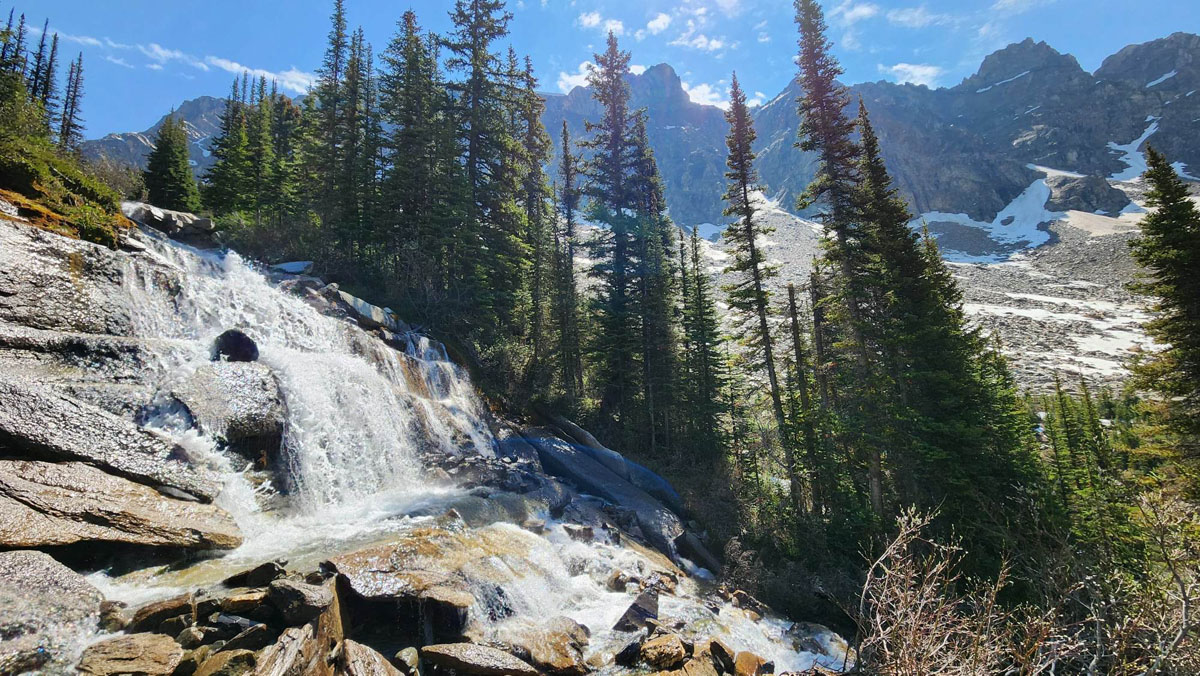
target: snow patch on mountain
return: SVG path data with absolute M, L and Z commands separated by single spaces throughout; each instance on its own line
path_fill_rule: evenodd
M 1110 176 L 1110 180 L 1123 181 L 1137 181 L 1147 169 L 1147 165 L 1144 155 L 1140 152 L 1140 148 L 1159 128 L 1159 117 L 1149 116 L 1145 120 L 1150 124 L 1140 136 L 1127 144 L 1119 144 L 1115 142 L 1108 142 L 1108 148 L 1112 151 L 1121 153 L 1120 160 L 1126 164 L 1127 168 Z
M 920 229 L 926 224 L 951 223 L 980 230 L 991 240 L 1005 249 L 1040 246 L 1050 241 L 1050 234 L 1042 228 L 1043 225 L 1063 218 L 1066 214 L 1047 210 L 1046 205 L 1051 196 L 1051 191 L 1045 179 L 1038 179 L 1009 204 L 990 222 L 978 221 L 963 213 L 927 212 L 912 220 L 909 225 L 915 229 Z M 943 254 L 947 260 L 958 262 L 989 263 L 999 262 L 1009 257 L 1009 252 L 974 253 L 953 249 L 948 245 L 943 245 Z
M 1187 164 L 1183 162 L 1175 162 L 1170 166 L 1183 178 L 1192 181 L 1200 181 L 1200 177 L 1190 175 L 1187 171 Z
M 983 93 L 988 91 L 999 85 L 1007 84 L 1030 74 L 1031 71 L 1027 70 L 1015 76 L 992 84 L 978 89 L 977 88 L 976 93 Z
M 1153 87 L 1177 75 L 1177 70 L 1171 70 L 1171 71 L 1152 81 L 1146 84 L 1147 88 Z

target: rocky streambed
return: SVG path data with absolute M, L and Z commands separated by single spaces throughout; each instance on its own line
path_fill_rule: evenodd
M 847 643 L 825 628 L 781 619 L 763 601 L 719 583 L 720 565 L 665 481 L 563 420 L 506 421 L 490 412 L 440 346 L 411 331 L 393 314 L 304 274 L 304 264 L 265 270 L 227 251 L 195 249 L 166 238 L 165 231 L 203 246 L 212 226 L 203 220 L 130 204 L 127 213 L 145 224 L 114 251 L 54 235 L 13 220 L 0 223 L 0 672 L 116 674 L 556 674 L 673 672 L 692 674 L 746 674 L 844 670 L 854 663 Z

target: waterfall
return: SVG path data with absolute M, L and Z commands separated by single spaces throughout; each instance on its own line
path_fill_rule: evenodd
M 411 493 L 419 489 L 418 456 L 421 451 L 492 453 L 492 441 L 482 405 L 461 369 L 449 361 L 443 347 L 423 336 L 410 335 L 405 353 L 391 348 L 348 321 L 323 315 L 299 297 L 276 289 L 260 269 L 234 252 L 200 251 L 157 236 L 149 237 L 147 257 L 130 257 L 126 278 L 130 314 L 138 337 L 173 341 L 177 348 L 159 353 L 154 375 L 163 391 L 209 361 L 210 344 L 225 329 L 242 329 L 258 343 L 261 362 L 274 370 L 286 403 L 287 421 L 283 452 L 296 510 L 311 513 L 355 504 L 384 492 Z

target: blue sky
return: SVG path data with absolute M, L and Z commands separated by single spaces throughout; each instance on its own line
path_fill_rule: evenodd
M 18 0 L 16 6 L 39 28 L 44 17 L 63 39 L 68 58 L 84 51 L 86 96 L 84 107 L 88 136 L 145 129 L 180 101 L 202 95 L 225 95 L 234 75 L 245 69 L 275 77 L 291 94 L 303 91 L 320 63 L 332 0 Z M 836 52 L 850 83 L 882 79 L 951 87 L 975 71 L 985 54 L 1029 36 L 1076 56 L 1085 69 L 1095 70 L 1105 57 L 1127 44 L 1155 39 L 1176 31 L 1200 32 L 1200 2 L 1189 0 L 1101 0 L 823 0 Z M 790 1 L 775 0 L 510 0 L 512 42 L 520 52 L 531 55 L 545 91 L 563 91 L 582 81 L 584 69 L 609 29 L 616 31 L 639 68 L 667 61 L 677 69 L 694 100 L 720 105 L 726 98 L 729 75 L 734 68 L 752 98 L 771 99 L 794 75 L 795 32 Z M 403 11 L 412 6 L 428 29 L 447 31 L 450 0 L 346 0 L 351 26 L 362 25 L 378 52 L 384 47 Z M 13 0 L 0 0 L 5 15 Z

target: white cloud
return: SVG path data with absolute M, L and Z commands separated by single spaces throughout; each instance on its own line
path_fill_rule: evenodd
M 932 87 L 936 86 L 938 80 L 944 73 L 944 69 L 939 66 L 928 64 L 918 64 L 898 63 L 891 66 L 886 66 L 882 64 L 877 65 L 879 72 L 891 76 L 896 81 L 928 86 Z
M 118 57 L 114 57 L 110 55 L 105 55 L 105 60 L 116 65 L 131 69 L 135 67 L 128 63 L 123 59 Z
M 771 41 L 771 37 L 767 32 L 763 31 L 758 34 L 757 39 L 758 43 L 767 43 Z
M 150 70 L 159 71 L 163 70 L 164 67 L 160 64 L 155 63 L 151 63 L 146 65 L 145 67 Z
M 723 109 L 727 109 L 729 105 L 729 101 L 724 97 L 721 90 L 706 83 L 693 86 L 686 82 L 682 82 L 682 86 L 692 102 L 705 105 L 711 105 Z
M 940 25 L 952 22 L 953 16 L 931 12 L 922 4 L 917 7 L 891 9 L 886 16 L 887 20 L 893 24 L 913 28 L 919 28 L 934 25 Z
M 1008 14 L 1018 14 L 1026 12 L 1037 7 L 1052 4 L 1056 0 L 996 0 L 991 7 L 992 11 Z
M 756 107 L 762 105 L 767 98 L 763 92 L 756 91 L 753 96 L 747 98 L 747 105 L 750 107 Z
M 644 73 L 647 69 L 647 67 L 643 65 L 639 65 L 635 64 L 629 66 L 629 71 L 634 75 L 640 75 Z
M 625 28 L 622 21 L 615 19 L 604 19 L 599 12 L 592 11 L 580 14 L 576 21 L 578 25 L 584 28 L 597 28 L 606 33 L 611 32 L 619 37 L 624 34 Z
M 593 63 L 586 61 L 581 63 L 575 73 L 560 72 L 557 81 L 557 85 L 560 91 L 564 93 L 568 93 L 576 87 L 583 87 L 587 86 L 587 79 L 589 74 L 595 66 Z
M 665 13 L 660 13 L 648 22 L 645 29 L 652 35 L 656 35 L 667 29 L 670 25 L 672 20 L 671 16 Z
M 718 7 L 720 9 L 725 13 L 729 15 L 737 14 L 741 9 L 741 0 L 715 0 Z
M 155 42 L 148 45 L 137 45 L 138 49 L 146 56 L 158 64 L 163 65 L 171 61 L 180 61 L 200 70 L 204 71 L 208 71 L 209 67 L 206 63 L 195 58 L 179 50 L 165 48 Z
M 880 10 L 879 6 L 871 3 L 854 3 L 853 0 L 844 0 L 840 5 L 830 12 L 830 16 L 842 25 L 849 26 L 860 21 L 871 18 L 879 14 Z
M 314 74 L 301 71 L 293 67 L 285 71 L 275 72 L 267 70 L 247 67 L 234 61 L 218 57 L 208 56 L 205 61 L 211 65 L 225 71 L 237 74 L 249 73 L 254 78 L 264 77 L 269 81 L 277 82 L 281 88 L 296 93 L 307 93 L 318 78 Z
M 731 45 L 724 37 L 710 37 L 702 32 L 698 32 L 698 26 L 694 20 L 689 19 L 687 23 L 687 29 L 676 38 L 669 43 L 670 45 L 690 48 L 705 51 L 717 51 Z

